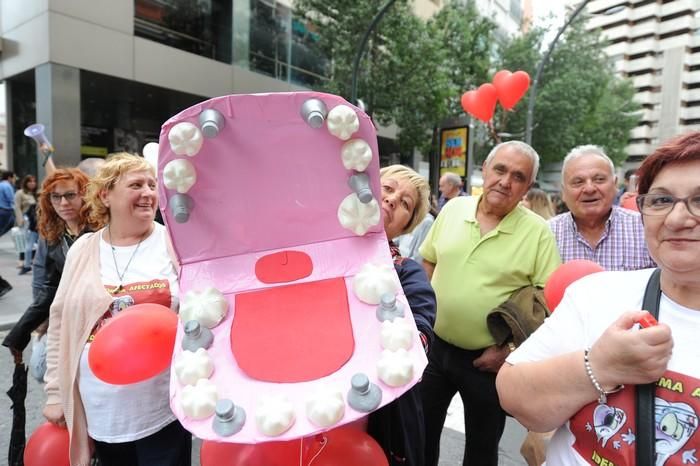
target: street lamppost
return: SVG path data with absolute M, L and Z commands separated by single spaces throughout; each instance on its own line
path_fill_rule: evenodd
M 549 58 L 559 38 L 567 28 L 591 0 L 583 0 L 578 6 L 559 30 L 550 45 L 542 59 L 538 65 L 532 84 L 529 96 L 525 132 L 525 142 L 531 146 L 533 115 L 537 88 L 543 69 Z
M 358 48 L 353 65 L 352 73 L 351 96 L 351 103 L 357 104 L 357 77 L 359 69 L 359 65 L 367 43 L 369 36 L 378 23 L 386 12 L 393 4 L 397 0 L 388 0 L 386 4 L 382 7 L 374 17 L 364 34 Z
M 578 6 L 558 32 L 553 40 L 544 56 L 538 65 L 532 84 L 529 97 L 525 131 L 525 142 L 531 145 L 532 131 L 536 125 L 533 127 L 533 117 L 536 94 L 538 85 L 543 69 L 549 58 L 559 38 L 567 28 L 584 8 L 590 0 L 584 0 Z M 628 7 L 624 5 L 619 5 L 610 8 L 602 12 L 591 14 L 591 16 L 604 15 L 611 15 L 624 10 Z

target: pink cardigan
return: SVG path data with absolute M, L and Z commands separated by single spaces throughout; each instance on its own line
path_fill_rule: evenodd
M 87 430 L 87 423 L 77 384 L 77 373 L 83 349 L 92 329 L 112 303 L 113 298 L 105 289 L 101 281 L 100 258 L 100 239 L 103 229 L 95 233 L 89 233 L 82 236 L 73 244 L 68 253 L 62 277 L 50 311 L 47 347 L 47 366 L 45 391 L 47 395 L 47 404 L 62 404 L 66 421 L 70 436 L 70 465 L 75 466 L 89 466 L 92 447 Z M 169 244 L 172 263 L 177 264 Z

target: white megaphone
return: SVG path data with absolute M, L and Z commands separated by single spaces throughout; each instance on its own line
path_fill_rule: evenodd
M 24 135 L 35 140 L 38 145 L 39 150 L 44 156 L 42 166 L 45 166 L 49 158 L 54 153 L 54 149 L 51 143 L 45 135 L 45 128 L 43 124 L 38 123 L 28 126 L 24 131 Z

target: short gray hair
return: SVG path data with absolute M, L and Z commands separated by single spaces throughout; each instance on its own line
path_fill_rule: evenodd
M 614 164 L 601 147 L 593 144 L 589 144 L 587 145 L 581 145 L 574 148 L 567 154 L 563 161 L 561 171 L 562 185 L 563 183 L 565 170 L 569 162 L 586 155 L 594 155 L 599 157 L 606 161 L 610 168 L 611 176 L 616 177 Z
M 506 147 L 511 147 L 521 154 L 526 156 L 532 161 L 532 171 L 530 183 L 534 182 L 537 176 L 539 168 L 539 155 L 531 146 L 521 141 L 506 141 L 498 144 L 492 149 L 486 158 L 484 164 L 488 166 L 499 150 Z
M 444 179 L 451 184 L 456 187 L 461 187 L 463 183 L 461 177 L 457 174 L 453 172 L 448 172 L 443 175 Z

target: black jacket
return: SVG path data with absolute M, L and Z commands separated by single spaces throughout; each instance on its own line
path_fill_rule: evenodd
M 61 278 L 68 250 L 76 239 L 65 234 L 55 243 L 47 244 L 47 254 L 45 262 L 45 279 L 34 302 L 30 305 L 16 324 L 3 340 L 2 345 L 20 350 L 24 349 L 30 341 L 32 332 L 49 317 L 49 310 L 55 296 L 57 288 Z M 46 243 L 45 239 L 41 237 L 39 241 Z
M 397 399 L 369 415 L 368 432 L 382 447 L 386 455 L 390 466 L 424 466 L 425 435 L 422 404 L 418 384 Z M 436 308 L 436 297 L 423 267 L 411 259 L 396 258 L 395 267 L 405 294 L 411 308 L 418 330 L 427 337 L 427 349 L 432 342 Z

